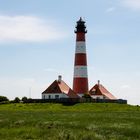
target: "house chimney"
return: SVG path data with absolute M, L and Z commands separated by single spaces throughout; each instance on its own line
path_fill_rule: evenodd
M 60 74 L 58 77 L 58 82 L 61 83 L 62 77 Z
M 98 80 L 98 86 L 100 86 L 100 80 Z

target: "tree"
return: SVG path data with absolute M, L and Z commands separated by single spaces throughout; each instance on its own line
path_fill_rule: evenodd
M 83 98 L 91 98 L 90 94 L 89 93 L 85 93 L 83 96 Z
M 17 97 L 15 97 L 14 102 L 15 103 L 19 103 L 20 101 L 21 100 Z
M 8 98 L 4 96 L 0 96 L 0 102 L 6 101 L 10 101 L 9 100 Z
M 27 102 L 28 98 L 24 96 L 24 98 L 23 96 L 21 100 L 24 102 Z

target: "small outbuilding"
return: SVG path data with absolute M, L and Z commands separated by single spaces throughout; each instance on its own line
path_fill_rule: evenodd
M 91 88 L 89 92 L 90 96 L 94 99 L 105 99 L 116 100 L 116 97 L 111 94 L 102 84 L 101 85 L 99 80 L 98 79 L 98 84 L 96 84 Z

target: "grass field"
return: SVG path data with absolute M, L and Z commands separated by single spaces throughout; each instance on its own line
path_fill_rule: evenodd
M 66 106 L 59 104 L 49 104 L 7 104 L 0 105 L 0 140 L 27 140 L 25 139 L 32 140 L 140 140 L 140 106 L 135 106 L 116 104 L 98 104 L 92 103 L 78 104 L 71 106 Z

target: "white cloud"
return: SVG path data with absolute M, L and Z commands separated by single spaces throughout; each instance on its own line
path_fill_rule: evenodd
M 0 95 L 5 96 L 6 96 L 10 99 L 14 99 L 16 97 L 20 97 L 20 98 L 24 96 L 35 98 L 40 98 L 42 90 L 43 90 L 42 84 L 39 83 L 36 79 L 32 78 L 17 78 L 7 77 L 9 78 L 3 77 L 5 78 L 0 78 Z
M 134 10 L 140 10 L 140 0 L 121 0 L 121 2 L 123 5 L 124 6 L 130 8 Z
M 106 12 L 106 13 L 110 13 L 114 11 L 115 11 L 115 7 L 111 7 L 107 9 Z
M 125 84 L 126 85 L 122 85 L 121 88 L 122 89 L 130 89 L 131 87 L 129 85 Z
M 45 69 L 44 70 L 44 71 L 49 72 L 53 72 L 58 73 L 58 71 L 56 69 L 52 68 L 47 68 Z
M 64 38 L 65 36 L 64 32 L 61 32 L 63 31 L 59 29 L 61 28 L 59 27 L 54 24 L 50 22 L 48 22 L 42 19 L 37 17 L 27 16 L 1 16 L 0 14 L 0 42 L 7 42 L 7 43 L 12 41 L 35 42 L 39 42 L 52 40 L 56 40 Z

